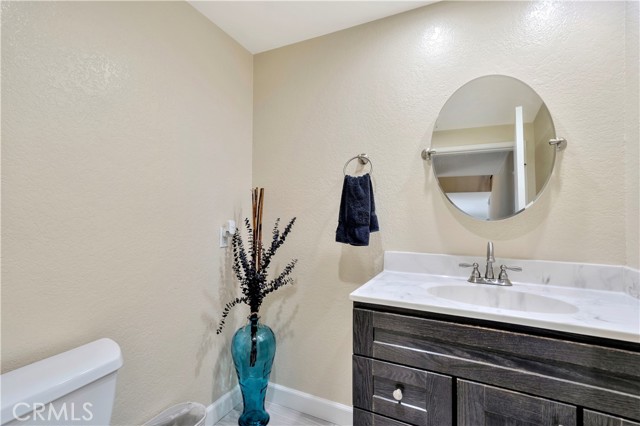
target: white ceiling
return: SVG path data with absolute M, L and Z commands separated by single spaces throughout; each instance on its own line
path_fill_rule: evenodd
M 370 1 L 366 0 L 348 1 L 343 0 L 307 1 L 276 1 L 272 0 L 254 1 L 237 0 L 233 1 L 201 1 L 187 0 L 190 4 L 253 54 L 262 52 L 327 34 L 427 5 L 436 1 Z

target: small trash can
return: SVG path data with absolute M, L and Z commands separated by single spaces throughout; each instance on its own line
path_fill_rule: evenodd
M 206 417 L 206 409 L 203 404 L 192 402 L 186 402 L 171 407 L 165 410 L 147 422 L 144 426 L 204 426 Z

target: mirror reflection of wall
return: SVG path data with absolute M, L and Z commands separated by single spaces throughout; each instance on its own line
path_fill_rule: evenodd
M 550 113 L 542 100 L 530 87 L 516 79 L 504 76 L 485 76 L 469 82 L 454 93 L 444 106 L 435 125 L 431 143 L 432 165 L 440 187 L 450 201 L 463 212 L 482 220 L 493 220 L 507 218 L 521 211 L 533 203 L 546 184 L 553 168 L 555 157 L 555 150 L 548 141 L 556 136 Z
M 550 114 L 545 104 L 543 103 L 533 123 L 534 133 L 535 149 L 532 157 L 535 162 L 535 194 L 540 193 L 544 186 L 553 169 L 555 157 L 555 149 L 549 149 L 548 143 L 550 139 L 555 138 L 555 132 L 553 122 Z

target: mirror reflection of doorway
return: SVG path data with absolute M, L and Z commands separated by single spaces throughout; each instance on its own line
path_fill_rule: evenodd
M 503 147 L 489 146 L 477 146 L 475 150 L 443 153 L 433 157 L 434 172 L 438 175 L 441 188 L 446 195 L 457 207 L 479 219 L 483 220 L 504 218 L 513 214 L 515 204 L 513 175 L 514 177 L 513 143 Z

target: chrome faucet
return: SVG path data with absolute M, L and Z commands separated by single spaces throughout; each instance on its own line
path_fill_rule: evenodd
M 485 276 L 483 278 L 480 272 L 478 263 L 469 264 L 467 263 L 460 263 L 459 267 L 469 267 L 473 268 L 470 276 L 468 282 L 476 284 L 487 284 L 503 286 L 513 286 L 507 274 L 506 270 L 518 271 L 522 271 L 522 267 L 511 267 L 504 265 L 500 265 L 500 273 L 496 279 L 494 275 L 493 264 L 495 263 L 494 248 L 493 242 L 489 241 L 487 245 L 486 262 Z
M 494 247 L 492 242 L 490 240 L 487 244 L 487 251 L 486 255 L 487 259 L 486 260 L 485 279 L 494 279 L 493 263 L 495 263 L 494 251 Z

